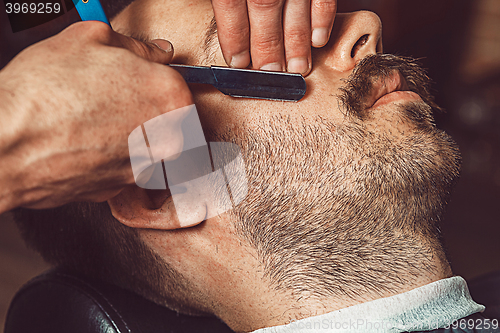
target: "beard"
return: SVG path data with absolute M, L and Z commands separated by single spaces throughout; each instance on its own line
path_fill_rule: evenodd
M 425 71 L 418 63 L 415 59 L 387 54 L 377 54 L 365 57 L 358 63 L 350 76 L 345 83 L 340 89 L 341 94 L 338 96 L 346 115 L 359 119 L 363 119 L 367 116 L 368 100 L 376 82 L 380 80 L 384 81 L 396 72 L 399 72 L 404 79 L 409 91 L 417 93 L 422 99 L 425 104 L 421 104 L 416 108 L 404 108 L 400 110 L 402 115 L 408 118 L 413 124 L 417 126 L 422 123 L 433 123 L 433 113 L 442 109 L 434 102 L 434 98 L 431 92 L 431 80 L 427 75 Z
M 275 289 L 287 289 L 298 294 L 304 292 L 320 296 L 345 296 L 354 298 L 365 293 L 381 294 L 395 291 L 423 273 L 437 271 L 436 262 L 447 264 L 441 244 L 438 226 L 450 191 L 459 174 L 460 158 L 458 148 L 451 138 L 432 124 L 432 102 L 423 72 L 400 58 L 390 62 L 392 56 L 377 56 L 360 63 L 341 91 L 347 121 L 337 125 L 320 118 L 308 123 L 292 123 L 288 117 L 278 115 L 252 131 L 244 128 L 237 132 L 207 133 L 211 141 L 233 142 L 240 147 L 245 165 L 248 192 L 244 200 L 227 213 L 232 218 L 238 237 L 255 248 L 266 273 Z M 135 230 L 123 225 L 112 216 L 107 203 L 75 203 L 49 210 L 16 210 L 16 219 L 26 241 L 48 261 L 134 291 L 155 302 L 189 313 L 194 311 L 187 300 L 193 289 L 184 277 L 144 244 Z M 364 103 L 374 81 L 390 74 L 394 70 L 413 75 L 405 77 L 411 89 L 421 89 L 422 102 L 399 105 L 395 111 L 413 129 L 396 138 L 372 131 L 363 121 Z
M 425 272 L 451 274 L 442 246 L 438 223 L 441 219 L 451 190 L 460 172 L 460 155 L 457 145 L 448 135 L 434 126 L 432 114 L 433 104 L 424 72 L 408 59 L 376 55 L 360 63 L 341 91 L 348 122 L 335 124 L 318 117 L 314 122 L 293 123 L 285 116 L 277 115 L 268 122 L 260 124 L 257 130 L 244 129 L 210 136 L 218 141 L 233 142 L 241 148 L 246 169 L 248 195 L 230 213 L 238 236 L 256 249 L 265 273 L 275 289 L 287 289 L 299 295 L 304 292 L 319 296 L 345 296 L 353 298 L 366 293 L 382 294 L 395 292 Z M 420 94 L 423 100 L 397 106 L 396 113 L 412 128 L 403 137 L 391 137 L 371 129 L 363 123 L 364 101 L 374 82 L 388 75 L 397 68 L 405 76 L 411 89 Z

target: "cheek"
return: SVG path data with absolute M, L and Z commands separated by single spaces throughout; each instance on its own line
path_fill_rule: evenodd
M 203 85 L 190 85 L 194 100 L 202 126 L 206 136 L 210 133 L 216 132 L 218 128 L 230 126 L 235 121 L 229 115 L 234 107 L 225 97 L 222 93 L 218 92 L 215 88 Z M 207 142 L 211 139 L 207 137 Z
M 209 86 L 195 85 L 190 85 L 193 96 L 205 134 L 214 133 L 224 134 L 230 131 L 234 132 L 244 128 L 252 128 L 256 123 L 269 117 L 270 111 L 269 102 L 259 100 L 245 99 L 226 96 L 214 88 Z M 278 109 L 275 104 L 274 110 Z
M 308 93 L 300 102 L 291 102 L 236 98 L 227 96 L 212 87 L 204 85 L 190 85 L 202 125 L 206 135 L 213 133 L 225 134 L 230 129 L 233 133 L 239 130 L 256 130 L 263 124 L 267 124 L 271 121 L 278 120 L 283 121 L 288 119 L 293 123 L 314 123 L 318 117 L 334 123 L 344 122 L 344 118 L 339 108 L 337 87 L 333 88 L 328 84 L 324 82 L 317 83 L 311 80 L 308 84 Z

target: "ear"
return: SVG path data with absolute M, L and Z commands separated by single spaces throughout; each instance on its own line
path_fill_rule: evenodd
M 156 171 L 151 171 L 146 178 L 150 178 L 156 181 L 161 178 L 167 186 L 167 190 L 154 190 L 141 188 L 135 185 L 127 187 L 116 197 L 108 201 L 115 218 L 125 225 L 136 228 L 148 228 L 168 230 L 194 226 L 209 218 L 217 216 L 231 209 L 245 198 L 248 190 L 244 164 L 239 147 L 235 144 L 222 142 L 210 142 L 211 156 L 206 145 L 183 151 L 175 160 L 167 161 L 152 166 Z
M 171 230 L 193 226 L 198 224 L 205 220 L 206 212 L 205 205 L 202 204 L 190 211 L 189 219 L 184 218 L 180 221 L 177 214 L 171 194 L 169 190 L 150 190 L 141 188 L 135 185 L 132 185 L 127 187 L 119 194 L 108 201 L 113 216 L 123 224 L 133 228 L 143 228 L 150 229 Z

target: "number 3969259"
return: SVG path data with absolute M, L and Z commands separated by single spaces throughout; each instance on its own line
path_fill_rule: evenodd
M 61 4 L 56 2 L 57 3 L 5 3 L 7 15 L 12 13 L 17 14 L 23 13 L 24 14 L 30 13 L 33 14 L 53 14 L 51 13 L 57 14 L 61 12 Z

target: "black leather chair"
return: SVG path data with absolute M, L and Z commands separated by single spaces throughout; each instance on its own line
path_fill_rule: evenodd
M 494 271 L 496 272 L 491 272 L 476 278 L 468 281 L 469 290 L 473 299 L 478 303 L 486 306 L 486 309 L 483 314 L 488 318 L 500 320 L 500 271 Z
M 102 282 L 80 277 L 57 268 L 39 276 L 30 281 L 18 291 L 11 303 L 5 325 L 5 333 L 135 333 L 194 333 L 227 333 L 232 332 L 223 322 L 216 318 L 187 316 L 157 305 L 131 292 Z M 491 319 L 495 318 L 500 320 L 500 271 L 491 273 L 468 282 L 471 295 L 478 303 L 486 305 L 487 309 L 484 314 Z
M 30 281 L 20 289 L 12 301 L 7 316 L 4 333 L 157 333 L 203 332 L 225 333 L 233 332 L 219 318 L 201 317 L 183 315 L 155 304 L 129 291 L 102 282 L 80 277 L 60 269 L 55 269 L 39 276 Z

